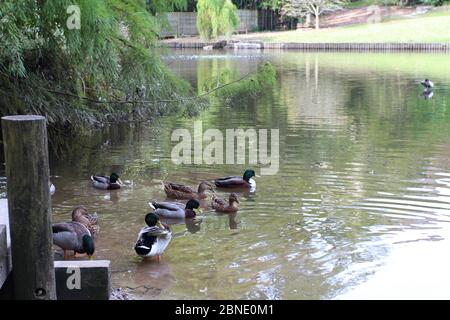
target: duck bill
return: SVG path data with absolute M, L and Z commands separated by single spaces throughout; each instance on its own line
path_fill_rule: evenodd
M 166 229 L 165 228 L 159 220 L 156 224 L 156 226 L 162 229 Z
M 88 260 L 91 260 L 89 261 L 93 260 L 93 256 L 91 255 L 89 255 L 88 258 Z
M 193 211 L 197 214 L 201 214 L 203 212 L 202 209 L 198 208 L 197 209 L 193 209 Z

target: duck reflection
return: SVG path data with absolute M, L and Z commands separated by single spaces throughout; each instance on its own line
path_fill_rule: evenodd
M 433 90 L 432 88 L 428 88 L 424 90 L 422 94 L 423 98 L 427 100 L 432 98 L 434 94 Z

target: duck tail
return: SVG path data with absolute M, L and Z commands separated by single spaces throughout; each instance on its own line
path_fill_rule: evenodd
M 149 207 L 153 210 L 156 210 L 156 208 L 153 203 L 154 202 L 150 202 L 148 203 Z

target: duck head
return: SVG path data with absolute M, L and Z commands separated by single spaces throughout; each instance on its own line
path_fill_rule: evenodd
M 203 193 L 207 190 L 214 192 L 213 186 L 208 182 L 204 181 L 200 183 L 198 189 L 198 193 Z
M 92 260 L 93 255 L 95 251 L 95 246 L 93 238 L 89 235 L 84 235 L 82 238 L 82 243 L 83 249 L 86 253 L 88 256 L 89 260 Z
M 252 169 L 249 169 L 245 170 L 245 171 L 243 175 L 243 179 L 248 182 L 251 178 L 256 176 L 255 171 Z
M 119 181 L 119 175 L 115 173 L 112 173 L 110 176 L 110 183 L 117 183 L 115 182 Z
M 200 208 L 200 202 L 194 199 L 190 199 L 187 203 L 185 209 L 187 218 L 192 218 L 196 216 L 196 214 L 200 214 L 202 212 Z
M 229 204 L 233 206 L 236 205 L 240 203 L 238 199 L 238 197 L 236 193 L 231 193 L 229 197 Z
M 159 216 L 152 212 L 150 213 L 149 213 L 145 216 L 145 220 L 146 224 L 150 227 L 156 226 L 160 228 L 164 229 L 164 226 L 161 224 Z

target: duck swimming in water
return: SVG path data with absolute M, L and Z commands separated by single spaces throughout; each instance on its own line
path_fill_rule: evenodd
M 145 221 L 147 226 L 141 229 L 134 247 L 135 252 L 142 257 L 156 257 L 159 262 L 161 256 L 169 244 L 171 240 L 172 236 L 170 229 L 167 225 L 163 225 L 159 220 L 159 216 L 154 213 L 148 213 L 145 217 Z
M 211 206 L 214 210 L 218 212 L 233 213 L 238 211 L 239 209 L 239 201 L 236 193 L 231 193 L 229 196 L 228 202 L 225 200 L 220 198 L 213 194 Z
M 228 202 L 225 200 L 218 197 L 214 194 L 211 203 L 211 207 L 218 212 L 226 212 L 224 213 L 237 212 L 239 209 L 239 201 L 236 193 L 232 192 L 228 198 Z
M 432 81 L 428 79 L 426 79 L 420 82 L 426 89 L 430 89 L 434 87 L 434 85 Z
M 204 181 L 199 184 L 197 191 L 190 187 L 185 185 L 175 183 L 167 182 L 163 183 L 165 193 L 169 197 L 177 199 L 205 199 L 207 196 L 206 191 L 208 190 L 214 192 L 213 188 L 211 184 L 205 181 Z
M 254 189 L 256 186 L 256 182 L 251 178 L 256 176 L 255 171 L 252 169 L 247 169 L 244 173 L 242 177 L 236 176 L 230 176 L 222 178 L 219 178 L 214 181 L 216 186 L 220 188 L 249 188 Z
M 120 189 L 122 185 L 122 183 L 120 179 L 118 174 L 114 173 L 113 173 L 108 177 L 109 176 L 93 175 L 90 178 L 94 187 L 98 189 L 111 190 Z
M 153 209 L 155 214 L 161 217 L 172 219 L 187 218 L 195 218 L 196 214 L 201 212 L 200 208 L 200 203 L 194 199 L 190 199 L 184 207 L 182 203 L 170 202 L 158 202 L 154 201 L 149 203 L 149 207 Z

